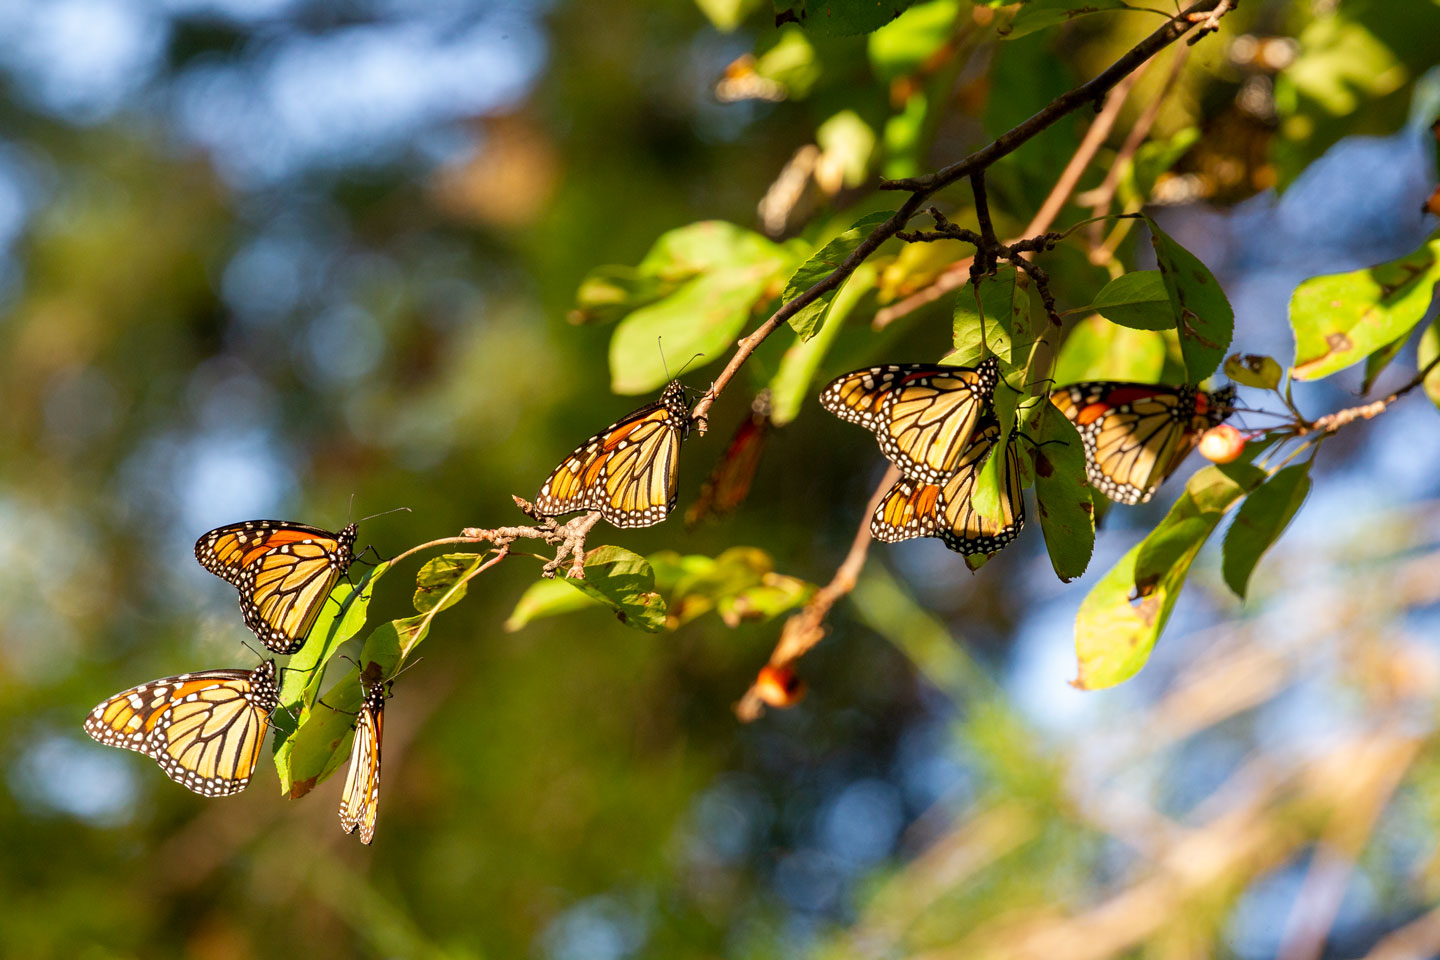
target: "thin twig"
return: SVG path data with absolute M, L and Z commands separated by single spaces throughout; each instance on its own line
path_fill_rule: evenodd
M 539 517 L 541 523 L 536 526 L 509 526 L 490 529 L 471 527 L 462 529 L 459 542 L 489 542 L 505 551 L 517 539 L 538 539 L 558 548 L 556 555 L 542 567 L 542 577 L 553 578 L 568 556 L 573 558 L 567 575 L 573 579 L 584 579 L 585 540 L 591 530 L 602 517 L 600 511 L 591 511 L 560 524 L 552 517 Z M 538 516 L 533 505 L 521 497 L 511 496 L 522 511 L 534 517 Z
M 976 152 L 933 173 L 924 176 L 881 182 L 880 189 L 911 192 L 895 214 L 876 227 L 842 263 L 803 293 L 782 305 L 755 331 L 738 342 L 736 351 L 692 411 L 692 420 L 703 433 L 711 406 L 759 345 L 800 309 L 840 286 L 861 263 L 903 228 L 931 194 L 963 178 L 983 171 L 1068 114 L 1088 103 L 1101 103 L 1110 90 L 1155 54 L 1188 33 L 1211 12 L 1229 0 L 1197 0 L 1090 80 L 1052 100 L 1046 107 Z
M 784 668 L 798 660 L 823 639 L 827 632 L 824 623 L 834 604 L 853 590 L 864 565 L 872 539 L 869 526 L 871 517 L 888 491 L 900 477 L 899 469 L 890 465 L 871 497 L 846 556 L 829 583 L 819 589 L 804 608 L 786 621 L 779 640 L 766 665 L 773 668 Z M 753 682 L 734 709 L 741 722 L 750 722 L 762 715 L 765 704 Z
M 1419 371 L 1416 377 L 1386 397 L 1370 403 L 1348 408 L 1325 415 L 1308 424 L 1302 423 L 1297 430 L 1297 435 L 1304 435 L 1317 432 L 1332 433 L 1357 420 L 1363 419 L 1368 420 L 1384 412 L 1387 408 L 1401 397 L 1422 385 L 1431 372 L 1440 366 L 1440 354 Z

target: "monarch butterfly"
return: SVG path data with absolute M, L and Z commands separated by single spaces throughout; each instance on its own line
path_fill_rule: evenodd
M 1006 464 L 1002 476 L 1001 500 L 1003 513 L 999 523 L 983 518 L 975 509 L 971 501 L 978 478 L 999 437 L 1000 429 L 993 417 L 987 416 L 976 429 L 975 438 L 963 453 L 956 471 L 942 484 L 924 483 L 905 477 L 892 486 L 877 508 L 871 520 L 872 537 L 883 542 L 896 542 L 919 537 L 937 537 L 951 549 L 965 555 L 995 553 L 1016 538 L 1024 523 L 1024 510 L 1018 454 L 1013 440 L 1005 445 Z
M 998 378 L 998 362 L 991 356 L 973 368 L 931 364 L 903 364 L 878 366 L 854 371 L 832 381 L 820 394 L 821 406 L 843 419 L 863 426 L 876 434 L 882 451 L 906 476 L 931 484 L 942 483 L 957 469 L 983 410 L 987 409 Z
M 619 528 L 646 527 L 663 521 L 677 500 L 678 452 L 689 426 L 689 410 L 685 402 L 683 384 L 671 380 L 657 401 L 639 408 L 584 442 L 552 472 L 541 487 L 535 506 L 541 515 L 557 516 L 584 510 L 598 510 L 607 521 Z
M 771 424 L 771 395 L 768 388 L 759 392 L 752 403 L 751 415 L 739 425 L 720 461 L 704 483 L 696 500 L 686 512 L 685 520 L 687 527 L 695 527 L 708 512 L 719 516 L 733 511 L 748 495 Z
M 1172 387 L 1139 383 L 1098 381 L 1073 384 L 1052 392 L 1051 400 L 1077 427 L 1084 445 L 1089 482 L 1111 500 L 1130 505 L 1147 501 L 1193 449 L 1206 429 L 1219 425 L 1232 414 L 1235 393 L 1233 385 L 1211 393 L 1189 386 Z
M 171 779 L 206 797 L 229 796 L 245 789 L 257 763 L 270 717 L 279 702 L 275 662 L 269 659 L 253 670 L 217 669 L 158 679 L 119 693 L 96 706 L 83 723 L 87 733 L 102 744 L 133 750 L 154 759 Z
M 287 521 L 253 520 L 222 526 L 201 536 L 195 544 L 195 557 L 204 568 L 236 586 L 245 623 L 271 651 L 290 655 L 301 648 L 333 587 L 351 564 L 358 525 L 352 522 L 337 534 L 311 526 Z
M 349 835 L 359 828 L 361 843 L 369 845 L 373 840 L 378 806 L 380 774 L 380 753 L 386 685 L 379 682 L 365 686 L 365 695 L 358 715 L 349 768 L 340 802 L 339 815 L 343 831 Z

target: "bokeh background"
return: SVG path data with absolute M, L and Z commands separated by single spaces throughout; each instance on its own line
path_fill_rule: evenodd
M 964 48 L 917 143 L 897 144 L 913 99 L 872 68 L 864 38 L 819 38 L 783 98 L 716 96 L 726 65 L 777 42 L 769 11 L 753 3 L 640 0 L 6 0 L 0 3 L 0 908 L 0 953 L 17 957 L 730 957 L 1424 957 L 1440 954 L 1440 758 L 1434 736 L 1440 650 L 1440 417 L 1421 394 L 1325 445 L 1312 497 L 1241 607 L 1205 553 L 1155 658 L 1137 681 L 1104 694 L 1074 691 L 1071 621 L 1089 583 L 1136 541 L 1170 501 L 1110 513 L 1085 580 L 1058 584 L 1033 532 L 975 576 L 935 541 L 878 549 L 803 670 L 812 691 L 800 706 L 742 726 L 730 709 L 774 644 L 779 624 L 702 618 L 674 632 L 642 635 L 593 610 L 506 631 L 502 625 L 539 566 L 520 556 L 487 573 L 443 619 L 388 707 L 380 831 L 369 849 L 337 830 L 338 777 L 297 802 L 280 799 L 267 758 L 249 792 L 220 802 L 189 795 L 142 757 L 94 745 L 79 728 L 86 710 L 114 690 L 185 669 L 253 664 L 232 591 L 193 563 L 194 537 L 222 521 L 280 515 L 336 529 L 355 514 L 410 506 L 361 530 L 386 555 L 469 526 L 521 522 L 508 494 L 531 495 L 560 455 L 639 401 L 610 394 L 606 326 L 566 323 L 579 280 L 598 264 L 634 264 L 662 231 L 710 217 L 761 230 L 760 200 L 829 116 L 855 110 L 892 151 L 778 230 L 787 235 L 863 197 L 885 163 L 926 167 L 957 157 L 1098 68 L 1153 26 L 1149 14 L 1096 18 L 1063 32 Z M 1436 225 L 1421 209 L 1435 181 L 1434 145 L 1416 84 L 1435 61 L 1440 8 L 1427 0 L 1250 0 L 1194 52 L 1156 130 L 1204 134 L 1155 190 L 1160 218 L 1220 276 L 1237 308 L 1237 349 L 1291 357 L 1284 305 L 1298 280 L 1407 253 Z M 811 404 L 769 444 L 750 503 L 726 522 L 598 534 L 593 543 L 713 555 L 740 543 L 769 551 L 779 571 L 823 584 L 843 555 L 882 466 L 871 442 Z M 867 360 L 938 357 L 950 340 L 944 303 L 874 333 L 857 319 L 821 375 Z M 1000 203 L 1025 220 L 1083 133 L 1083 117 L 1022 151 Z M 744 376 L 685 450 L 681 503 L 690 499 L 750 401 Z M 1350 402 L 1358 376 L 1296 394 L 1312 415 Z M 392 573 L 375 597 L 376 620 L 409 612 L 404 573 Z M 1406 347 L 1380 389 L 1413 375 Z

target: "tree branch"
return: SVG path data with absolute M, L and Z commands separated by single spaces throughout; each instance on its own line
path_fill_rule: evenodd
M 882 182 L 880 189 L 906 191 L 911 194 L 891 217 L 876 227 L 842 263 L 803 293 L 782 305 L 759 328 L 739 341 L 735 352 L 692 411 L 691 418 L 703 434 L 711 406 L 759 345 L 800 309 L 840 286 L 883 243 L 902 230 L 930 195 L 960 179 L 983 171 L 1085 103 L 1098 103 L 1119 83 L 1158 52 L 1202 23 L 1208 24 L 1228 10 L 1231 0 L 1198 0 L 1132 48 L 1094 78 L 1054 99 L 1037 113 L 976 152 L 927 176 Z

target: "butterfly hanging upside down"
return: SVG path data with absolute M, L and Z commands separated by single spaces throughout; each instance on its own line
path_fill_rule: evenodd
M 339 815 L 343 831 L 348 835 L 359 829 L 361 843 L 369 845 L 373 840 L 378 809 L 383 713 L 389 683 L 380 681 L 366 686 L 362 677 L 364 696 L 357 718 L 350 763 L 339 807 Z
M 872 537 L 883 542 L 897 542 L 919 537 L 937 537 L 949 548 L 966 556 L 994 553 L 1014 540 L 1023 526 L 1024 510 L 1018 454 L 1013 438 L 1004 445 L 1005 467 L 1001 474 L 1001 516 L 998 521 L 983 517 L 975 509 L 972 499 L 978 479 L 999 438 L 1000 428 L 993 416 L 987 414 L 976 428 L 974 439 L 965 450 L 954 473 L 941 484 L 929 483 L 903 478 L 894 484 L 878 506 L 871 520 Z
M 350 523 L 337 534 L 301 523 L 271 520 L 253 520 L 222 526 L 201 536 L 195 546 L 195 556 L 202 567 L 236 586 L 245 623 L 269 650 L 281 654 L 296 653 L 303 645 L 332 589 L 347 571 L 354 557 L 353 548 L 357 533 L 357 523 Z
M 244 790 L 253 774 L 270 719 L 279 702 L 275 662 L 269 659 L 254 670 L 217 669 L 158 679 L 117 694 L 95 707 L 84 722 L 84 730 L 100 743 L 139 752 L 155 760 L 170 778 L 205 797 L 229 796 Z
M 1098 381 L 1073 384 L 1052 392 L 1051 401 L 1076 425 L 1085 448 L 1088 478 L 1092 486 L 1112 500 L 1129 505 L 1147 502 L 1197 444 L 1205 431 L 1222 423 L 1233 413 L 1235 394 L 1233 385 L 1210 393 L 1191 386 L 1173 387 L 1140 383 Z
M 859 424 L 875 434 L 882 451 L 906 476 L 930 484 L 942 484 L 960 465 L 983 412 L 988 409 L 998 378 L 998 362 L 991 356 L 973 368 L 933 364 L 890 364 L 853 371 L 832 381 L 820 394 L 821 406 L 846 421 Z
M 677 501 L 678 453 L 689 426 L 689 410 L 680 381 L 670 381 L 658 400 L 640 408 L 585 441 L 548 476 L 535 501 L 538 514 L 553 517 L 586 510 L 599 511 L 605 520 L 620 528 L 648 527 L 664 520 Z

